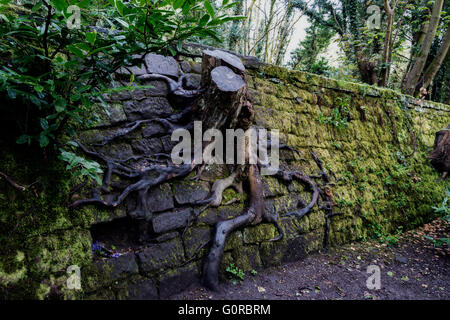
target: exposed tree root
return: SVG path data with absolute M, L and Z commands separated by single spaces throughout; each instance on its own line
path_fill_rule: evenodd
M 214 182 L 211 190 L 211 194 L 207 199 L 197 202 L 197 204 L 204 204 L 208 203 L 209 205 L 213 207 L 217 207 L 221 204 L 223 197 L 223 193 L 226 189 L 234 184 L 237 175 L 237 171 L 235 171 L 229 176 L 227 178 L 215 180 Z
M 94 144 L 94 146 L 104 146 L 110 143 L 114 140 L 118 138 L 123 137 L 140 128 L 143 124 L 154 123 L 158 123 L 162 125 L 165 129 L 164 133 L 170 134 L 177 129 L 182 128 L 187 129 L 191 129 L 192 124 L 190 122 L 186 125 L 179 125 L 180 122 L 189 116 L 190 111 L 191 113 L 191 108 L 185 108 L 184 110 L 167 118 L 168 119 L 159 118 L 140 120 L 135 121 L 127 124 L 121 128 L 117 129 L 113 135 L 104 138 L 102 143 Z
M 192 90 L 187 90 L 183 88 L 183 82 L 186 77 L 184 74 L 180 77 L 178 81 L 176 81 L 166 76 L 158 74 L 145 74 L 138 77 L 139 80 L 147 81 L 152 80 L 161 80 L 166 82 L 169 88 L 169 93 L 179 97 L 186 98 L 193 98 L 199 96 L 203 91 L 202 89 Z
M 99 153 L 93 151 L 89 151 L 85 146 L 78 142 L 83 151 L 88 154 L 104 161 L 107 168 L 103 178 L 103 183 L 101 188 L 96 188 L 91 191 L 91 198 L 78 200 L 71 204 L 69 208 L 75 208 L 84 205 L 91 204 L 109 207 L 117 207 L 127 198 L 130 193 L 137 192 L 137 199 L 136 208 L 128 215 L 140 221 L 140 229 L 139 240 L 144 243 L 147 239 L 148 225 L 152 218 L 152 211 L 148 208 L 147 194 L 149 189 L 159 185 L 169 180 L 186 176 L 195 169 L 195 164 L 173 165 L 150 164 L 145 167 L 136 169 L 132 169 L 121 164 L 116 161 L 107 158 Z M 102 198 L 101 193 L 109 193 L 109 188 L 111 177 L 113 173 L 125 178 L 138 180 L 127 187 L 115 198 L 110 199 Z
M 9 176 L 2 172 L 0 172 L 0 177 L 3 177 L 11 186 L 20 191 L 23 192 L 26 190 L 26 187 L 21 185 L 17 183 L 11 178 Z
M 164 135 L 180 128 L 193 129 L 192 120 L 199 117 L 205 126 L 223 131 L 230 128 L 242 128 L 245 132 L 253 122 L 254 113 L 248 94 L 245 69 L 239 59 L 216 51 L 207 51 L 203 57 L 202 89 L 186 91 L 183 87 L 184 74 L 176 81 L 160 74 L 146 74 L 139 77 L 142 81 L 161 80 L 168 84 L 170 94 L 187 99 L 198 97 L 196 104 L 171 117 L 140 120 L 130 123 L 119 129 L 96 146 L 103 146 L 138 129 L 142 124 L 159 123 L 164 129 Z M 74 208 L 88 204 L 93 204 L 113 208 L 118 206 L 132 193 L 137 193 L 136 208 L 128 215 L 140 221 L 140 241 L 146 241 L 148 227 L 152 219 L 152 212 L 149 207 L 147 194 L 150 189 L 172 179 L 186 177 L 200 164 L 173 165 L 168 154 L 159 154 L 136 156 L 123 160 L 111 159 L 100 153 L 89 149 L 82 144 L 78 143 L 81 149 L 88 155 L 104 162 L 106 167 L 102 187 L 93 189 L 89 198 L 75 201 L 69 207 Z M 230 233 L 240 228 L 265 222 L 275 224 L 278 234 L 272 241 L 281 240 L 284 236 L 283 230 L 278 221 L 279 217 L 276 207 L 273 214 L 266 210 L 263 195 L 263 185 L 260 175 L 260 170 L 263 164 L 249 164 L 249 153 L 248 140 L 245 141 L 246 163 L 235 167 L 232 173 L 228 177 L 214 181 L 210 194 L 206 199 L 198 201 L 193 205 L 204 207 L 194 210 L 194 219 L 207 208 L 220 206 L 223 200 L 223 192 L 230 187 L 234 187 L 238 192 L 243 193 L 243 183 L 249 186 L 249 200 L 243 213 L 232 219 L 218 222 L 209 253 L 204 264 L 202 281 L 205 286 L 213 290 L 219 289 L 219 267 L 224 251 L 226 240 Z M 311 211 L 321 196 L 331 208 L 326 214 L 326 244 L 328 240 L 329 218 L 334 215 L 332 208 L 332 200 L 326 197 L 326 193 L 322 191 L 312 177 L 297 171 L 277 170 L 275 177 L 289 183 L 295 180 L 305 185 L 313 194 L 309 203 L 299 199 L 299 209 L 284 215 L 301 218 Z M 111 186 L 111 179 L 113 175 L 134 181 L 125 187 Z M 322 167 L 320 159 L 313 153 L 311 154 L 321 170 L 319 178 L 328 184 L 329 178 Z M 299 152 L 286 145 L 279 144 L 279 148 Z M 205 164 L 203 163 L 198 170 L 196 179 L 200 177 Z M 110 188 L 121 189 L 119 194 L 111 194 Z M 191 217 L 190 217 L 182 236 L 191 225 Z M 201 245 L 192 260 L 206 244 Z M 273 147 L 269 140 L 267 147 Z M 166 158 L 165 163 L 160 158 Z
M 320 159 L 315 153 L 311 151 L 311 155 L 316 163 L 320 170 L 320 176 L 323 180 L 324 184 L 320 190 L 320 195 L 324 203 L 319 209 L 324 210 L 325 214 L 325 223 L 324 246 L 324 250 L 327 251 L 329 244 L 329 236 L 330 230 L 331 218 L 338 215 L 344 214 L 339 212 L 334 212 L 334 206 L 333 195 L 331 189 L 327 186 L 331 185 L 329 176 L 325 171 L 323 167 L 322 161 Z
M 308 176 L 306 176 L 297 171 L 293 172 L 287 172 L 279 170 L 276 175 L 279 178 L 284 181 L 289 182 L 296 180 L 301 182 L 307 185 L 313 192 L 312 198 L 310 202 L 304 207 L 296 211 L 293 211 L 286 214 L 283 216 L 296 216 L 298 219 L 309 213 L 317 202 L 319 195 L 319 189 L 316 183 Z
M 265 209 L 263 194 L 263 188 L 259 173 L 259 168 L 255 165 L 249 165 L 248 181 L 250 186 L 250 201 L 249 208 L 241 215 L 232 219 L 218 222 L 216 226 L 216 231 L 210 251 L 204 266 L 202 279 L 203 285 L 212 290 L 218 291 L 219 287 L 219 266 L 222 258 L 226 240 L 230 233 L 237 229 L 250 225 L 255 225 L 263 222 L 274 223 L 279 233 L 279 236 L 269 241 L 277 241 L 283 239 L 283 231 L 278 222 L 278 215 L 275 209 L 275 215 L 270 215 Z M 230 181 L 218 183 L 221 185 L 220 191 L 224 185 L 231 185 Z
M 205 264 L 204 263 L 202 282 L 205 287 L 217 291 L 219 288 L 219 266 L 222 258 L 227 237 L 230 233 L 239 228 L 250 224 L 255 217 L 255 213 L 249 209 L 243 214 L 232 219 L 218 222 L 216 227 L 216 231 L 210 251 Z

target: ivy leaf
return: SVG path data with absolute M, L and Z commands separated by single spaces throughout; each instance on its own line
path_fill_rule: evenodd
M 121 16 L 124 16 L 124 10 L 125 6 L 121 0 L 114 0 L 115 6 L 117 10 Z
M 43 118 L 41 118 L 40 121 L 41 128 L 44 130 L 46 130 L 50 127 L 49 126 L 47 119 Z
M 204 4 L 205 8 L 210 16 L 212 17 L 216 16 L 215 15 L 214 9 L 209 1 L 210 0 L 204 0 Z
M 39 2 L 35 5 L 33 6 L 32 11 L 32 12 L 36 12 L 40 9 L 42 8 L 43 2 L 41 1 Z
M 67 144 L 73 146 L 74 147 L 78 147 L 79 146 L 78 143 L 77 143 L 74 141 L 71 140 L 67 142 Z
M 102 186 L 102 179 L 99 177 L 101 176 L 95 175 L 94 178 L 98 185 L 101 186 Z
M 59 97 L 55 102 L 54 104 L 55 110 L 59 113 L 64 111 L 67 103 L 66 102 L 62 97 Z
M 175 0 L 174 5 L 173 3 L 173 8 L 176 9 L 178 9 L 182 7 L 185 1 L 186 0 Z
M 21 135 L 16 141 L 17 144 L 23 144 L 27 143 L 30 144 L 31 142 L 31 137 L 27 135 Z
M 83 51 L 76 46 L 74 45 L 70 45 L 66 47 L 71 53 L 75 54 L 78 58 L 83 59 L 87 58 L 86 57 Z
M 46 147 L 49 143 L 50 142 L 47 136 L 45 135 L 41 135 L 39 139 L 40 147 Z
M 51 0 L 51 3 L 58 11 L 63 12 L 67 8 L 67 4 L 65 0 Z
M 205 26 L 209 20 L 210 18 L 211 17 L 207 14 L 204 14 L 200 20 L 198 26 L 201 27 Z
M 85 36 L 86 36 L 87 41 L 92 45 L 94 45 L 94 44 L 96 40 L 97 32 L 95 31 L 93 32 L 87 32 Z

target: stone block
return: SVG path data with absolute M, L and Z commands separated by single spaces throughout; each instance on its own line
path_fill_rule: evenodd
M 149 123 L 143 128 L 142 132 L 142 136 L 145 138 L 147 138 L 167 132 L 166 131 L 166 129 L 161 125 L 157 123 Z
M 197 182 L 187 181 L 182 181 L 174 184 L 174 189 L 175 199 L 177 203 L 181 205 L 195 203 L 196 201 L 205 199 L 209 194 L 210 190 L 209 183 L 201 181 Z
M 213 231 L 207 227 L 193 227 L 188 229 L 185 235 L 183 240 L 186 253 L 188 259 L 191 259 L 194 255 L 199 247 L 211 239 L 212 235 L 211 232 Z M 200 258 L 206 253 L 209 246 L 205 245 L 197 257 Z
M 201 75 L 192 73 L 188 74 L 187 74 L 185 78 L 183 80 L 183 87 L 186 89 L 190 90 L 194 90 L 199 88 L 201 83 Z
M 81 270 L 82 278 L 82 287 L 87 292 L 91 292 L 114 283 L 116 281 L 138 274 L 139 271 L 135 255 L 134 253 L 127 253 L 115 258 L 103 259 L 96 261 L 91 265 Z
M 132 142 L 132 146 L 134 150 L 138 153 L 147 155 L 151 155 L 153 154 L 162 152 L 163 148 L 161 141 L 159 138 L 142 138 Z
M 98 117 L 98 121 L 94 125 L 94 127 L 99 127 L 115 125 L 119 123 L 127 120 L 127 117 L 124 111 L 122 104 L 112 103 L 105 107 L 100 105 L 96 105 L 92 110 L 96 115 Z
M 163 97 L 150 97 L 140 101 L 126 101 L 124 104 L 124 109 L 126 114 L 129 121 L 134 121 L 144 119 L 149 119 L 157 117 L 167 117 L 172 113 L 172 109 L 167 99 Z
M 243 237 L 244 243 L 249 244 L 254 244 L 273 239 L 277 234 L 275 226 L 272 224 L 268 224 L 264 223 L 253 227 L 248 227 L 244 229 L 243 233 Z
M 117 298 L 120 300 L 158 300 L 158 293 L 155 281 L 150 278 L 145 278 L 139 277 L 137 278 L 133 278 L 126 281 L 120 283 L 115 289 L 117 292 Z
M 157 244 L 153 244 L 143 250 L 137 254 L 140 266 L 141 271 L 145 273 L 150 273 L 169 268 L 174 267 L 182 263 L 184 259 L 184 250 L 180 239 L 176 238 L 169 241 Z
M 145 57 L 145 65 L 146 63 L 148 73 L 159 74 L 171 77 L 176 78 L 178 77 L 180 73 L 179 66 L 176 60 L 172 57 L 168 57 L 161 55 L 149 53 Z
M 174 208 L 174 204 L 172 191 L 170 186 L 167 182 L 163 184 L 158 186 L 151 190 L 148 194 L 148 199 L 147 197 L 148 206 L 152 212 L 159 212 L 167 210 Z
M 153 230 L 157 233 L 161 233 L 181 228 L 186 226 L 189 218 L 191 209 L 187 209 L 177 210 L 156 215 L 153 218 Z
M 160 277 L 159 281 L 160 297 L 162 299 L 168 298 L 171 295 L 181 292 L 189 287 L 194 284 L 199 282 L 200 276 L 196 263 L 192 263 L 184 267 L 168 272 Z

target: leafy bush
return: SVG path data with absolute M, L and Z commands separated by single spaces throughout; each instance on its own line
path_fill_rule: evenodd
M 75 169 L 74 174 L 76 176 L 85 176 L 94 180 L 100 185 L 102 183 L 100 179 L 99 174 L 103 173 L 103 172 L 98 163 L 94 161 L 88 160 L 78 156 L 72 152 L 64 151 L 66 150 L 61 149 L 60 159 L 68 163 L 66 169 L 71 170 Z
M 446 194 L 442 202 L 440 207 L 432 207 L 436 213 L 440 215 L 443 221 L 450 222 L 450 204 L 449 200 L 450 194 L 450 189 L 448 186 L 446 189 Z M 430 236 L 424 236 L 424 238 L 431 241 L 436 247 L 440 247 L 444 244 L 450 245 L 450 238 L 434 238 Z
M 450 204 L 449 200 L 450 194 L 450 189 L 448 186 L 446 189 L 446 195 L 443 200 L 440 207 L 431 207 L 433 208 L 435 212 L 442 216 L 442 219 L 448 222 L 450 221 Z
M 337 107 L 333 108 L 332 112 L 330 116 L 325 117 L 323 113 L 320 114 L 318 120 L 321 123 L 326 125 L 330 124 L 335 127 L 339 130 L 341 130 L 348 127 L 349 116 L 350 114 L 348 107 L 351 101 L 347 98 L 343 99 L 340 97 L 337 98 L 338 103 Z
M 314 74 L 326 76 L 326 77 L 330 76 L 331 69 L 332 69 L 328 62 L 324 57 L 321 57 L 311 65 L 309 71 L 310 72 Z
M 131 86 L 120 87 L 114 83 L 113 74 L 119 68 L 133 63 L 133 55 L 149 52 L 175 53 L 184 40 L 210 37 L 219 39 L 214 29 L 219 25 L 240 17 L 228 17 L 215 10 L 208 0 L 133 0 L 126 2 L 119 0 L 24 0 L 18 1 L 0 0 L 0 109 L 1 115 L 0 138 L 5 140 L 12 139 L 19 144 L 46 148 L 47 152 L 60 150 L 57 137 L 64 135 L 71 137 L 79 126 L 89 126 L 93 117 L 91 107 L 94 102 L 106 105 L 103 95 L 115 90 L 129 90 Z M 83 164 L 81 160 L 71 156 L 62 148 L 62 158 L 72 167 L 76 161 L 84 175 L 90 176 L 95 169 L 88 163 Z M 224 1 L 225 10 L 233 5 Z M 130 83 L 136 80 L 131 76 Z
M 237 284 L 237 280 L 243 281 L 245 277 L 245 272 L 234 264 L 235 263 L 231 263 L 226 269 L 226 272 L 229 274 L 233 284 Z

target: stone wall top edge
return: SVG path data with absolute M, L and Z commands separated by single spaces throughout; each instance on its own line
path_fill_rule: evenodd
M 379 97 L 389 99 L 405 97 L 410 105 L 417 106 L 427 109 L 432 109 L 440 111 L 450 112 L 450 106 L 442 103 L 427 100 L 421 101 L 418 99 L 411 96 L 405 95 L 391 89 L 381 88 L 364 84 L 329 78 L 323 76 L 295 70 L 290 70 L 284 67 L 267 64 L 261 64 L 258 70 L 250 71 L 250 75 L 257 77 L 274 78 L 287 81 L 294 83 L 308 84 L 314 86 L 344 92 L 358 94 L 371 97 Z

